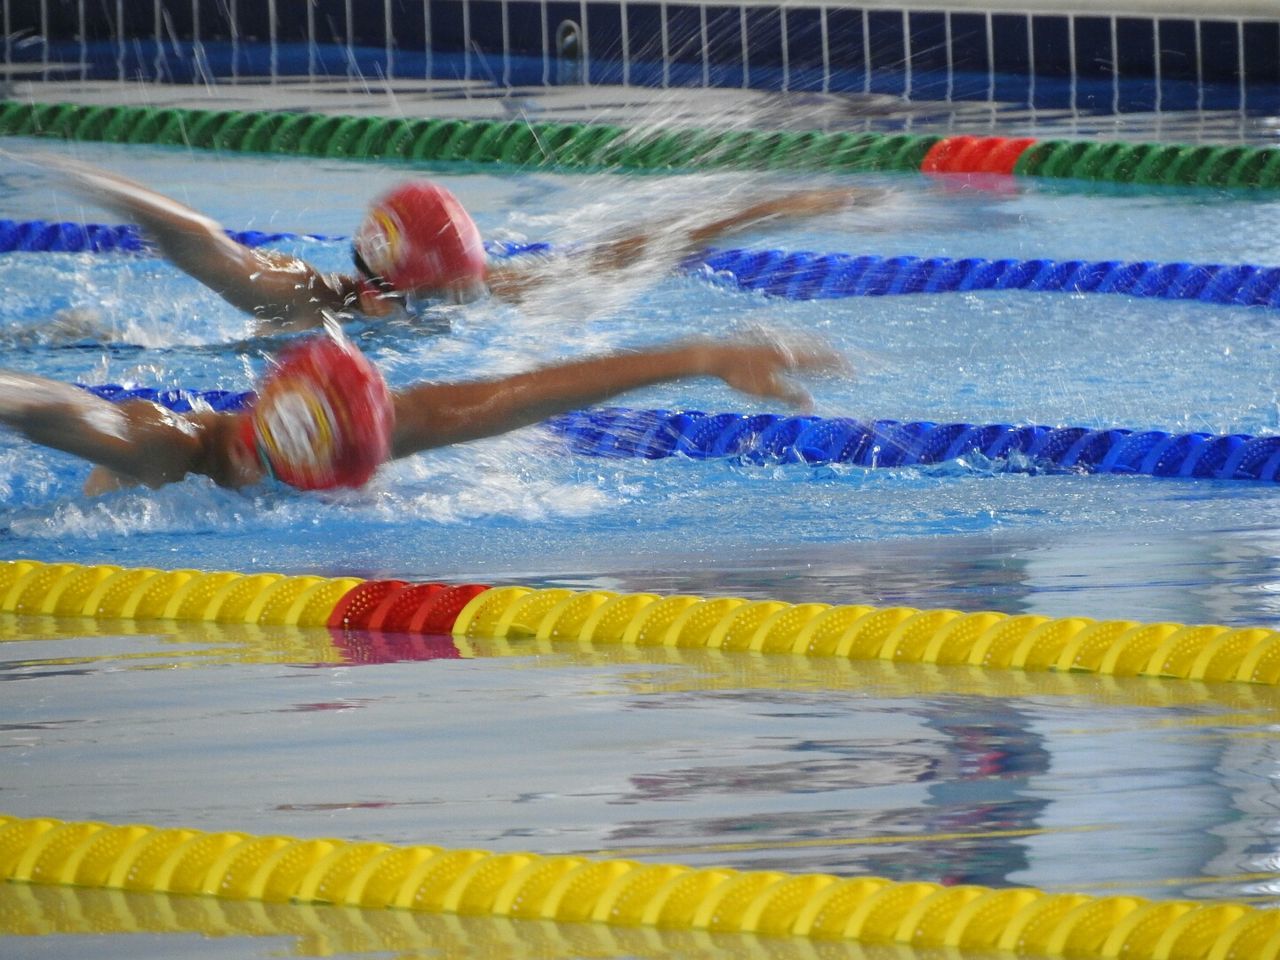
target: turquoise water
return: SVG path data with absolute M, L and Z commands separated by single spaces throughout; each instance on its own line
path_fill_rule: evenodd
M 90 501 L 77 492 L 86 470 L 69 458 L 0 438 L 0 533 L 10 554 L 37 558 L 343 573 L 585 582 L 602 577 L 668 578 L 714 592 L 718 584 L 794 600 L 915 598 L 917 602 L 1243 623 L 1268 622 L 1273 570 L 1269 533 L 1279 518 L 1267 486 L 1112 477 L 1012 475 L 984 463 L 884 471 L 711 463 L 602 461 L 567 456 L 543 431 L 533 429 L 393 464 L 365 491 L 325 498 L 275 490 L 233 495 L 196 478 L 160 493 L 128 492 Z M 812 383 L 817 414 L 1262 433 L 1279 430 L 1271 311 L 1101 296 L 998 292 L 790 303 L 714 286 L 653 261 L 605 282 L 568 273 L 520 308 L 490 302 L 436 310 L 409 322 L 351 325 L 349 332 L 397 383 L 501 374 L 563 357 L 654 343 L 688 334 L 737 335 L 752 328 L 822 336 L 851 357 L 857 375 Z M 1267 264 L 1276 201 L 1200 191 L 1130 192 L 1035 184 L 997 190 L 903 176 L 854 182 L 885 191 L 876 207 L 734 238 L 739 245 L 890 255 L 1145 259 Z M 247 389 L 273 343 L 252 339 L 245 318 L 172 269 L 155 260 L 40 254 L 5 255 L 8 296 L 0 315 L 10 365 L 60 378 L 196 389 Z M 469 204 L 487 237 L 575 245 L 634 224 L 690 224 L 796 182 L 733 174 L 662 177 L 506 175 L 457 168 L 435 172 Z M 217 217 L 231 227 L 348 235 L 368 198 L 408 172 L 387 166 L 237 157 L 94 145 L 58 147 L 124 171 Z M 112 220 L 64 194 L 42 170 L 7 161 L 0 179 L 0 203 L 11 218 Z M 711 410 L 775 409 L 707 381 L 649 389 L 623 398 L 628 405 Z M 347 245 L 337 241 L 294 246 L 327 270 L 344 268 Z M 1155 587 L 1134 608 L 1131 585 Z
M 551 852 L 587 851 L 668 861 L 1107 893 L 1272 900 L 1275 699 L 1268 690 L 1081 677 L 1029 677 L 734 655 L 681 656 L 521 645 L 403 654 L 399 662 L 365 665 L 328 634 L 57 621 L 0 617 L 1 809 L 17 814 Z M 314 496 L 272 488 L 232 494 L 196 478 L 160 491 L 82 497 L 83 464 L 0 435 L 0 556 L 52 561 L 542 584 L 1192 622 L 1270 625 L 1280 620 L 1280 505 L 1269 485 L 1066 474 L 1010 474 L 983 462 L 901 470 L 576 458 L 537 428 L 397 462 L 363 491 Z M 825 338 L 852 358 L 857 376 L 812 382 L 818 414 L 1266 433 L 1280 430 L 1271 311 L 1107 296 L 991 293 L 784 303 L 674 274 L 658 258 L 606 283 L 565 273 L 552 289 L 519 307 L 486 302 L 348 330 L 395 384 L 506 373 L 562 357 L 650 344 L 689 334 L 736 335 L 757 327 Z M 1273 264 L 1274 200 L 1186 191 L 1155 193 L 1034 184 L 996 190 L 904 176 L 855 181 L 885 192 L 876 208 L 743 235 L 734 245 L 889 255 L 1140 259 Z M 252 337 L 244 318 L 158 260 L 14 253 L 0 257 L 7 297 L 0 309 L 5 366 L 83 382 L 246 390 L 275 343 Z M 582 244 L 629 223 L 687 223 L 797 181 L 741 176 L 508 175 L 455 168 L 432 171 L 461 196 L 489 238 Z M 408 171 L 382 166 L 57 145 L 183 198 L 234 227 L 349 235 L 367 198 Z M 0 217 L 113 221 L 61 193 L 39 168 L 0 161 Z M 776 409 L 702 381 L 653 388 L 625 397 L 630 406 L 727 410 Z M 344 268 L 346 245 L 336 240 L 294 246 L 327 270 Z M 228 947 L 165 941 L 186 956 Z M 48 944 L 18 939 L 23 955 L 48 956 Z M 275 946 L 256 940 L 240 956 L 267 956 Z

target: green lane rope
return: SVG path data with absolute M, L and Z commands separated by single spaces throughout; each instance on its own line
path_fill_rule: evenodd
M 925 171 L 933 173 L 997 173 L 1166 186 L 1174 185 L 1257 189 L 1280 187 L 1280 148 L 1257 146 L 1221 146 L 1058 140 L 1012 140 L 1007 138 L 840 132 L 679 129 L 627 129 L 609 124 L 363 117 L 323 114 L 37 103 L 0 101 L 0 134 L 90 141 L 182 145 L 215 150 L 410 162 L 470 162 L 573 169 L 656 170 L 730 168 L 840 172 Z
M 1128 960 L 1273 960 L 1280 952 L 1280 912 L 1232 902 L 1152 901 L 1139 897 L 1049 893 L 1033 888 L 992 888 L 859 877 L 705 868 L 569 855 L 547 855 L 280 836 L 0 816 L 0 877 L 12 882 L 180 894 L 233 901 L 286 902 L 677 930 L 897 944 L 927 949 L 998 950 L 1050 957 L 1122 957 Z
M 1150 185 L 1246 188 L 1275 188 L 1280 185 L 1280 151 L 1272 147 L 1238 146 L 1194 146 L 1167 144 L 1050 140 L 1036 143 L 1023 152 L 1014 167 L 1015 175 L 1089 180 Z

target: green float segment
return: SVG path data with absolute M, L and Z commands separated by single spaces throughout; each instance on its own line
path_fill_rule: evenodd
M 1280 632 L 1266 628 L 1047 617 L 1039 615 L 781 601 L 516 586 L 454 585 L 387 580 L 129 568 L 19 560 L 0 562 L 0 612 L 140 620 L 155 619 L 323 627 L 338 631 L 482 639 L 532 638 L 642 647 L 694 648 L 1043 672 L 1050 671 L 1272 685 L 1280 684 Z
M 1014 951 L 1023 956 L 1269 960 L 1280 954 L 1280 912 L 1230 902 L 1152 901 L 1137 897 L 1047 893 L 1033 888 L 998 889 L 858 877 L 710 868 L 564 855 L 547 855 L 280 836 L 0 816 L 0 876 L 6 881 L 212 897 L 225 900 L 350 906 L 576 923 L 897 944 L 915 947 Z
M 220 150 L 340 158 L 412 161 L 461 161 L 543 167 L 648 169 L 701 167 L 800 168 L 840 170 L 916 170 L 937 136 L 742 131 L 668 130 L 634 130 L 611 125 L 515 121 L 483 121 L 363 117 L 302 113 L 219 111 L 7 102 L 0 104 L 0 134 L 54 137 L 77 140 L 188 146 Z
M 730 168 L 807 170 L 817 172 L 920 171 L 936 174 L 984 174 L 1068 178 L 1137 184 L 1261 188 L 1280 187 L 1280 149 L 1260 146 L 1204 146 L 990 137 L 808 131 L 794 132 L 643 128 L 578 123 L 363 117 L 326 114 L 6 102 L 0 103 L 0 135 L 46 136 L 77 140 L 190 146 L 215 150 L 372 160 L 493 163 L 539 167 L 649 170 Z

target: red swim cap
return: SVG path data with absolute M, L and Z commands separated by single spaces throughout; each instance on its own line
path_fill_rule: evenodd
M 244 416 L 243 435 L 270 474 L 282 482 L 303 490 L 362 486 L 389 456 L 395 411 L 384 378 L 354 346 L 325 335 L 308 340 L 286 352 L 279 363 L 262 384 L 253 407 Z
M 375 202 L 355 235 L 353 246 L 358 266 L 404 293 L 467 289 L 483 284 L 486 258 L 479 230 L 459 201 L 445 188 L 426 180 L 417 180 L 400 185 Z

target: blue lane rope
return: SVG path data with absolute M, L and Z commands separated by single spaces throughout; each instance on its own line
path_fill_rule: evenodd
M 1133 297 L 1199 301 L 1226 305 L 1280 307 L 1280 267 L 1140 261 L 1029 260 L 900 256 L 888 257 L 777 251 L 725 250 L 707 252 L 694 266 L 741 288 L 791 300 L 837 299 L 846 297 L 1016 289 L 1029 291 L 1121 294 Z
M 621 407 L 572 412 L 548 419 L 543 425 L 565 440 L 571 453 L 600 457 L 657 459 L 680 455 L 694 459 L 734 458 L 746 463 L 846 464 L 871 468 L 935 464 L 978 455 L 1023 473 L 1052 467 L 1082 473 L 1106 473 L 1172 477 L 1275 481 L 1280 467 L 1280 436 L 1225 435 L 1073 426 L 949 423 L 757 414 L 632 409 Z M 240 411 L 253 402 L 253 392 L 164 390 L 106 385 L 81 387 L 94 395 L 116 402 L 137 399 L 153 401 L 181 413 L 200 403 L 219 411 Z
M 681 455 L 696 459 L 731 457 L 750 463 L 848 464 L 863 467 L 895 467 L 935 464 L 975 455 L 1004 463 L 1009 470 L 1033 471 L 1050 467 L 1084 473 L 1140 474 L 1156 477 L 1182 477 L 1274 481 L 1280 464 L 1280 436 L 1220 435 L 1117 428 L 1092 429 L 1078 426 L 948 423 L 763 414 L 680 412 L 612 408 L 563 414 L 545 422 L 550 429 L 567 440 L 572 452 L 592 456 L 653 459 Z
M 111 225 L 45 221 L 41 220 L 19 221 L 0 219 L 0 253 L 19 252 L 113 253 L 118 252 L 139 254 L 150 252 L 151 246 L 138 226 L 130 224 Z M 226 231 L 231 238 L 250 247 L 297 240 L 333 241 L 346 239 L 334 236 L 249 230 L 245 231 Z
M 1198 301 L 1226 305 L 1280 307 L 1280 267 L 1152 261 L 951 258 L 904 256 L 887 257 L 847 254 L 732 249 L 708 251 L 686 260 L 684 269 L 767 295 L 792 300 L 836 299 L 848 297 L 1015 289 L 1031 291 L 1124 294 L 1132 297 Z M 137 226 L 0 220 L 0 252 L 145 252 L 149 249 Z M 256 231 L 227 231 L 232 238 L 251 247 L 294 240 L 338 241 L 345 238 Z M 552 248 L 546 243 L 492 243 L 487 246 L 492 255 L 503 257 L 548 253 Z
M 119 403 L 134 400 L 150 401 L 177 412 L 189 412 L 198 405 L 217 411 L 232 412 L 248 408 L 256 395 L 251 391 L 238 392 L 225 390 L 195 391 L 177 389 L 159 390 L 153 388 L 137 387 L 131 388 L 116 384 L 94 385 L 75 384 L 88 392 L 103 399 Z

